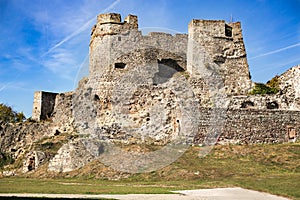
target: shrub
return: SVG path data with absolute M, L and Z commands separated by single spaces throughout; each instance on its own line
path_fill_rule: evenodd
M 268 81 L 266 85 L 271 88 L 274 88 L 278 90 L 279 91 L 280 90 L 280 86 L 278 85 L 280 85 L 280 81 L 279 76 L 276 76 L 273 78 L 269 81 Z
M 24 112 L 17 112 L 13 110 L 11 106 L 6 105 L 2 103 L 0 103 L 0 121 L 5 122 L 3 123 L 16 122 L 22 122 L 26 119 L 24 114 L 22 113 Z
M 255 85 L 249 93 L 249 94 L 253 95 L 258 94 L 275 94 L 280 91 L 279 90 L 279 89 L 275 87 L 271 87 L 265 84 L 261 83 L 255 83 Z
M 4 167 L 3 166 L 10 164 L 13 164 L 14 162 L 14 160 L 11 155 L 6 153 L 0 152 L 0 169 Z

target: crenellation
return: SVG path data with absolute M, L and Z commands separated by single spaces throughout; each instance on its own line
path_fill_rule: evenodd
M 124 20 L 124 23 L 129 25 L 130 29 L 136 29 L 137 31 L 138 27 L 138 17 L 134 15 L 129 14 Z
M 97 24 L 101 24 L 99 25 L 110 23 L 121 23 L 121 15 L 117 13 L 107 13 L 103 14 L 99 14 L 97 17 Z

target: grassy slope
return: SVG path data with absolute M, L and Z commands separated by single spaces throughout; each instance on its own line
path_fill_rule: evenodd
M 154 172 L 142 174 L 135 174 L 123 179 L 116 181 L 103 180 L 98 178 L 97 173 L 98 165 L 95 163 L 91 171 L 91 165 L 69 178 L 62 178 L 65 174 L 50 178 L 45 176 L 43 179 L 23 177 L 18 177 L 4 178 L 0 179 L 0 193 L 10 192 L 45 193 L 72 193 L 95 194 L 103 193 L 110 194 L 123 193 L 168 193 L 172 190 L 209 188 L 220 187 L 231 187 L 235 186 L 262 191 L 289 197 L 300 200 L 300 143 L 294 144 L 258 145 L 238 146 L 240 145 L 216 146 L 212 152 L 207 156 L 203 158 L 198 158 L 199 147 L 193 147 L 188 151 L 179 159 L 171 165 Z

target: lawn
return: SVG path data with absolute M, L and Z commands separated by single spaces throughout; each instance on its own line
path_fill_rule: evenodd
M 4 178 L 0 178 L 0 193 L 62 193 L 85 194 L 118 194 L 141 193 L 169 193 L 173 190 L 225 187 L 241 187 L 288 197 L 295 199 L 300 199 L 300 143 L 290 143 L 288 144 L 239 145 L 217 145 L 210 154 L 203 158 L 199 158 L 198 153 L 201 147 L 192 147 L 180 158 L 172 164 L 154 172 L 128 175 L 130 176 L 116 180 L 108 180 L 98 177 L 95 170 L 82 173 L 66 178 L 66 174 L 62 174 L 55 176 L 39 178 L 32 176 L 23 176 Z

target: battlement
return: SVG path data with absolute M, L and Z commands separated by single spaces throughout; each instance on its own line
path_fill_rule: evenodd
M 133 15 L 129 15 L 125 18 L 123 22 L 122 23 L 121 15 L 116 13 L 108 13 L 104 14 L 101 14 L 97 16 L 97 24 L 92 28 L 92 32 L 91 35 L 92 35 L 91 42 L 95 37 L 99 36 L 112 35 L 119 34 L 126 31 L 133 30 L 137 30 L 138 28 L 138 20 L 137 16 Z
M 97 16 L 97 20 L 98 24 L 114 23 L 121 23 L 121 15 L 116 13 L 106 13 L 104 14 L 100 14 Z
M 188 26 L 190 30 L 194 28 L 196 28 L 200 34 L 201 35 L 205 36 L 220 37 L 226 37 L 230 38 L 241 37 L 241 23 L 239 22 L 226 23 L 225 20 L 203 20 L 193 19 Z
M 91 52 L 93 48 L 93 44 L 97 39 L 96 44 L 99 38 L 101 41 L 103 37 L 107 35 L 115 35 L 127 32 L 128 31 L 134 30 L 138 30 L 138 17 L 134 15 L 130 15 L 130 13 L 122 22 L 121 16 L 120 14 L 114 13 L 107 13 L 105 14 L 99 14 L 97 17 L 97 24 L 92 28 L 91 35 L 90 46 L 90 50 Z

